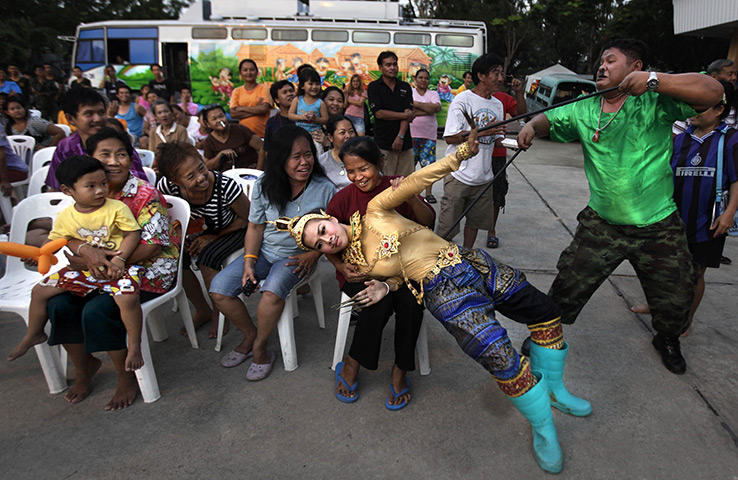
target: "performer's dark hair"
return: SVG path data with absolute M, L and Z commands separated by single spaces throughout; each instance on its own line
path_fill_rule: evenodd
M 732 106 L 734 106 L 735 100 L 735 90 L 733 86 L 730 82 L 719 80 L 724 90 L 724 97 L 725 101 L 721 100 L 716 107 L 722 106 L 724 107 L 723 111 L 720 116 L 720 119 L 725 119 L 729 114 Z
M 476 60 L 472 66 L 472 79 L 475 85 L 479 85 L 479 74 L 487 74 L 495 67 L 504 65 L 503 61 L 500 57 L 493 53 L 488 53 L 481 56 Z
M 724 68 L 732 66 L 736 63 L 729 59 L 718 59 L 714 61 L 707 67 L 706 72 L 707 74 L 712 75 L 713 73 L 717 74 L 721 72 Z
M 394 52 L 390 51 L 383 51 L 378 55 L 377 62 L 378 66 L 382 67 L 382 62 L 387 58 L 395 58 L 393 59 L 398 60 L 397 56 Z
M 310 146 L 313 158 L 313 165 L 311 178 L 318 176 L 326 176 L 317 159 L 316 148 L 311 136 L 307 131 L 295 125 L 285 125 L 276 130 L 271 137 L 268 155 L 265 165 L 265 171 L 262 177 L 262 192 L 268 201 L 278 207 L 281 216 L 287 205 L 292 199 L 292 192 L 289 179 L 285 167 L 291 155 L 294 144 L 298 138 L 304 138 Z
M 640 40 L 629 38 L 625 38 L 623 39 L 616 39 L 611 41 L 604 46 L 602 51 L 612 48 L 616 48 L 625 54 L 629 63 L 639 60 L 641 60 L 645 68 L 647 64 L 648 49 L 646 44 Z
M 342 147 L 339 154 L 339 158 L 343 161 L 345 155 L 355 155 L 365 160 L 375 166 L 381 171 L 383 162 L 383 158 L 382 153 L 374 139 L 368 136 L 357 136 L 346 141 Z

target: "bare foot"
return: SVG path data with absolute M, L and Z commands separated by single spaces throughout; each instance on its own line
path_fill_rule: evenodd
M 132 372 L 139 369 L 144 366 L 144 362 L 140 348 L 140 344 L 136 345 L 129 345 L 127 354 L 125 362 L 125 370 L 128 372 Z
M 210 326 L 208 330 L 208 339 L 216 339 L 218 331 L 219 321 L 218 319 L 212 321 Z M 226 319 L 224 323 L 223 335 L 226 335 L 229 331 L 229 321 Z
M 8 357 L 8 361 L 13 361 L 23 355 L 32 347 L 36 345 L 40 344 L 44 342 L 48 339 L 47 335 L 42 331 L 40 334 L 32 336 L 25 336 L 14 350 L 10 353 Z
M 408 388 L 408 385 L 406 377 L 406 371 L 400 369 L 395 365 L 393 365 L 391 376 L 391 383 L 395 393 L 398 393 Z M 411 396 L 409 391 L 406 393 L 399 396 L 395 399 L 390 389 L 390 393 L 388 397 L 388 403 L 391 405 L 400 405 L 406 402 L 409 403 Z
M 635 305 L 630 308 L 631 311 L 635 313 L 642 314 L 650 314 L 650 310 L 648 305 Z
M 65 393 L 65 400 L 70 403 L 78 403 L 88 396 L 91 391 L 91 380 L 102 365 L 102 361 L 90 354 L 87 364 L 83 370 L 76 372 L 76 379 L 75 384 Z
M 138 394 L 138 386 L 135 375 L 130 372 L 122 372 L 118 374 L 116 390 L 112 398 L 105 407 L 106 411 L 118 410 L 126 408 L 133 404 Z
M 356 383 L 360 366 L 356 360 L 347 355 L 344 361 L 344 364 L 340 376 L 345 381 L 347 385 L 352 386 Z M 343 383 L 339 382 L 336 388 L 336 392 L 344 397 L 353 398 L 358 394 L 356 390 L 352 392 L 345 387 Z

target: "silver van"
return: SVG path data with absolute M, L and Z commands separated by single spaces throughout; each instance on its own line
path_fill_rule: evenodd
M 533 112 L 580 96 L 592 93 L 596 91 L 596 83 L 590 80 L 584 79 L 576 75 L 566 74 L 555 74 L 542 77 L 533 96 L 527 98 L 527 102 L 528 112 Z

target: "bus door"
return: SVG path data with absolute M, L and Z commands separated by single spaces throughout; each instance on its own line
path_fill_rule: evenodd
M 181 86 L 190 86 L 190 81 L 189 62 L 188 47 L 188 43 L 162 43 L 162 59 L 165 76 L 171 80 L 178 91 Z

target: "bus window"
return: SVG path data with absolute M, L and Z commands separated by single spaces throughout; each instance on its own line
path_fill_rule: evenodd
M 436 37 L 436 43 L 438 46 L 457 47 L 472 47 L 474 44 L 474 37 L 469 35 L 438 34 Z
M 303 29 L 273 29 L 271 34 L 272 40 L 279 41 L 305 41 L 308 39 L 308 35 L 307 30 Z
M 390 32 L 355 31 L 353 34 L 353 43 L 365 43 L 386 44 L 390 43 Z
M 110 27 L 107 30 L 108 44 L 108 63 L 115 64 L 150 64 L 156 62 L 156 53 L 158 34 L 157 28 L 118 28 Z
M 407 33 L 395 33 L 394 38 L 394 44 L 411 45 L 431 45 L 431 34 Z
M 228 35 L 226 28 L 218 27 L 192 27 L 192 39 L 226 39 Z
M 347 42 L 349 38 L 348 31 L 344 30 L 313 30 L 311 34 L 312 41 L 333 42 Z
M 241 40 L 265 40 L 267 37 L 267 30 L 260 28 L 232 28 L 231 35 L 232 39 Z
M 77 47 L 77 54 L 76 63 L 82 63 L 101 64 L 105 63 L 104 52 L 104 44 L 103 40 L 79 40 Z

